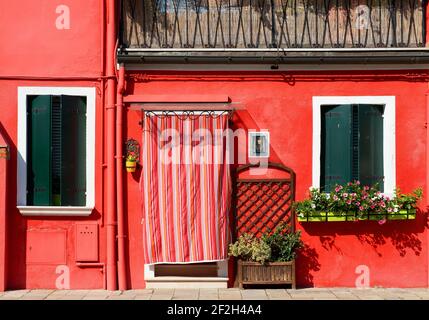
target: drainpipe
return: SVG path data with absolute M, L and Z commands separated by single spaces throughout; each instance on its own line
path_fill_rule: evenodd
M 426 93 L 426 207 L 429 207 L 429 126 L 429 82 L 428 87 Z M 424 27 L 426 39 L 426 48 L 429 44 L 429 34 L 428 30 L 429 26 L 429 1 L 426 0 L 424 11 L 425 15 L 425 22 Z M 429 249 L 428 249 L 427 268 L 427 286 L 429 289 Z M 427 232 L 427 243 L 429 246 L 429 232 Z M 428 218 L 426 215 L 426 219 Z M 427 220 L 426 223 L 427 225 Z
M 117 200 L 117 213 L 118 235 L 118 278 L 119 290 L 126 290 L 126 281 L 125 258 L 125 242 L 124 221 L 123 198 L 123 94 L 125 90 L 125 69 L 122 63 L 119 68 L 117 94 L 116 117 L 116 164 L 117 186 L 116 192 Z
M 426 121 L 425 125 L 426 129 L 426 190 L 425 194 L 426 202 L 426 208 L 429 207 L 429 82 L 428 84 L 428 88 L 426 92 Z M 427 286 L 429 289 L 429 249 L 427 249 L 428 250 L 427 267 Z M 429 244 L 429 232 L 427 232 L 427 244 Z M 426 216 L 426 219 L 428 219 L 428 216 Z M 425 224 L 427 224 L 427 221 L 425 221 Z
M 7 201 L 7 192 L 10 190 L 7 190 L 7 181 L 9 154 L 9 148 L 0 131 L 0 293 L 1 292 L 5 291 L 7 286 L 7 253 L 7 226 L 6 228 L 7 220 L 7 207 L 6 209 Z M 0 122 L 0 130 L 2 127 Z
M 106 39 L 106 73 L 109 77 L 107 81 L 106 118 L 106 123 L 107 137 L 106 141 L 107 165 L 107 188 L 106 219 L 107 247 L 106 268 L 107 290 L 116 290 L 117 286 L 116 249 L 116 243 L 115 194 L 115 77 L 115 55 L 116 29 L 115 8 L 116 4 L 116 0 L 106 0 L 106 18 L 107 22 Z

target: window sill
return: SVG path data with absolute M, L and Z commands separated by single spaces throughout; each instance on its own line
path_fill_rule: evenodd
M 21 215 L 26 216 L 88 216 L 92 213 L 93 207 L 75 207 L 69 206 L 71 207 L 49 206 L 17 206 L 17 208 L 21 214 Z

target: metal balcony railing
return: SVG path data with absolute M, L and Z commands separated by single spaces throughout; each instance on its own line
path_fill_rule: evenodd
M 411 48 L 424 47 L 426 34 L 425 22 L 426 0 L 122 0 L 121 16 L 121 30 L 120 34 L 122 46 L 126 48 L 154 49 L 165 48 L 189 49 L 232 48 L 246 50 L 250 49 L 285 48 Z

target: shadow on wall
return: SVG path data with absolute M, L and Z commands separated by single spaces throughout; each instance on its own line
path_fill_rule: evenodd
M 21 162 L 21 155 L 18 153 L 17 148 L 4 125 L 0 121 L 0 134 L 8 145 L 9 147 L 9 161 L 7 169 L 8 173 L 7 172 L 6 208 L 7 212 L 6 223 L 7 228 L 6 243 L 6 259 L 7 263 L 6 270 L 13 270 L 13 272 L 7 272 L 6 285 L 6 289 L 22 289 L 26 288 L 27 281 L 26 278 L 26 259 L 27 223 L 27 219 L 23 219 L 16 207 L 16 183 L 15 175 L 10 173 L 16 172 L 17 168 L 16 164 L 18 158 Z
M 424 211 L 418 209 L 416 219 L 414 220 L 391 220 L 381 224 L 376 221 L 337 222 L 302 223 L 301 226 L 310 236 L 318 236 L 323 248 L 329 251 L 335 249 L 338 253 L 342 253 L 341 249 L 336 243 L 337 236 L 344 236 L 353 235 L 363 244 L 369 244 L 380 258 L 382 255 L 379 248 L 389 243 L 394 246 L 401 257 L 407 254 L 412 254 L 419 256 L 422 251 L 422 243 L 419 237 L 428 225 L 427 216 L 428 218 L 429 207 Z
M 319 271 L 321 266 L 318 260 L 319 256 L 314 248 L 310 247 L 308 244 L 304 244 L 304 247 L 299 250 L 296 260 L 296 265 L 298 286 L 306 286 L 304 287 L 310 286 L 310 287 L 314 285 L 312 273 Z

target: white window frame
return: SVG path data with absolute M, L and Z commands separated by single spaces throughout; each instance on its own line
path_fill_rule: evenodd
M 321 108 L 330 105 L 353 104 L 371 104 L 384 106 L 383 123 L 383 154 L 384 196 L 393 197 L 396 186 L 396 150 L 395 139 L 396 135 L 395 126 L 395 111 L 396 105 L 395 96 L 313 96 L 313 139 L 312 172 L 312 188 L 320 188 L 321 168 Z
M 96 103 L 95 105 L 96 89 L 93 87 L 18 87 L 18 138 L 17 149 L 18 153 L 17 158 L 17 207 L 21 214 L 25 216 L 89 216 L 94 208 L 95 204 L 95 117 Z M 28 206 L 27 203 L 27 95 L 59 95 L 82 96 L 86 97 L 87 104 L 86 107 L 87 116 L 86 121 L 86 206 Z

